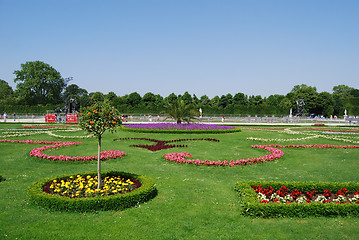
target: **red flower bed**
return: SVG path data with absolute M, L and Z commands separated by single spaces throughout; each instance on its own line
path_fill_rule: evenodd
M 288 204 L 289 203 L 309 203 L 313 202 L 332 203 L 344 204 L 345 203 L 359 204 L 359 190 L 349 193 L 347 189 L 343 188 L 334 193 L 328 189 L 324 190 L 321 194 L 314 190 L 310 191 L 304 192 L 303 193 L 296 189 L 291 191 L 284 185 L 278 190 L 273 189 L 270 185 L 268 188 L 263 188 L 261 184 L 257 186 L 251 186 L 255 191 L 258 195 L 258 199 L 260 199 L 261 203 L 267 203 L 271 202 Z
M 209 138 L 189 139 L 181 139 L 165 141 L 153 139 L 145 138 L 117 138 L 119 139 L 114 139 L 114 141 L 127 140 L 143 140 L 147 141 L 156 142 L 156 144 L 154 145 L 130 145 L 130 147 L 134 147 L 145 148 L 151 151 L 157 151 L 165 149 L 173 148 L 178 147 L 187 147 L 187 145 L 183 145 L 169 144 L 168 143 L 180 142 L 185 141 L 210 141 L 219 142 L 219 140 L 217 139 Z

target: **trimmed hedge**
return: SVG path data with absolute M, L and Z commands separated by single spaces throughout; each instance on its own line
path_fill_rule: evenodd
M 129 173 L 114 171 L 110 171 L 106 172 L 102 172 L 102 177 L 111 176 L 120 176 L 124 178 L 135 178 L 140 181 L 142 185 L 138 188 L 128 193 L 116 195 L 85 198 L 72 198 L 50 194 L 43 191 L 43 188 L 45 184 L 55 179 L 60 179 L 71 176 L 76 175 L 76 174 L 58 176 L 53 178 L 49 178 L 43 179 L 33 184 L 29 188 L 28 193 L 30 202 L 38 206 L 46 208 L 50 210 L 61 211 L 84 212 L 98 211 L 115 210 L 122 210 L 150 200 L 157 195 L 157 190 L 152 180 L 144 176 Z M 91 174 L 96 175 L 96 172 L 89 172 L 80 174 L 82 176 Z
M 134 132 L 143 133 L 160 133 L 179 134 L 217 134 L 230 133 L 241 132 L 241 130 L 240 128 L 228 129 L 208 130 L 165 130 L 155 129 L 127 128 L 122 126 L 120 129 L 122 131 Z
M 263 188 L 267 188 L 271 186 L 275 189 L 279 189 L 284 185 L 291 191 L 297 189 L 302 192 L 305 192 L 313 190 L 320 192 L 324 192 L 324 190 L 328 189 L 334 192 L 338 191 L 343 188 L 347 188 L 348 192 L 353 192 L 359 190 L 359 183 L 347 182 L 348 183 L 325 182 L 320 183 L 312 182 L 285 182 L 263 181 L 238 181 L 235 186 L 235 190 L 239 194 L 241 206 L 241 214 L 247 216 L 268 218 L 283 217 L 309 217 L 313 216 L 317 217 L 322 216 L 330 217 L 341 216 L 354 216 L 359 217 L 359 204 L 351 204 L 323 203 L 319 202 L 313 203 L 295 203 L 285 204 L 269 202 L 271 203 L 260 203 L 260 200 L 256 197 L 258 196 L 254 189 L 250 186 L 256 185 L 254 186 L 262 185 Z

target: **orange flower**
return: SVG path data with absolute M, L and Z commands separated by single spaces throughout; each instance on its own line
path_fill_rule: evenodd
M 83 114 L 84 113 L 80 113 L 81 117 Z
M 114 124 L 116 124 L 116 121 L 111 122 Z
M 97 110 L 92 111 L 97 114 Z
M 92 113 L 88 112 L 88 116 L 89 115 Z
M 94 122 L 95 121 L 90 121 L 90 124 L 93 124 Z

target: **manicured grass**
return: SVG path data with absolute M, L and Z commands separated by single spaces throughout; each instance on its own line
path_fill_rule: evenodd
M 161 156 L 165 153 L 185 151 L 202 160 L 228 160 L 262 156 L 269 153 L 265 150 L 250 148 L 254 144 L 270 144 L 266 142 L 248 141 L 246 137 L 275 138 L 295 138 L 304 137 L 309 130 L 303 130 L 303 135 L 292 135 L 272 130 L 257 130 L 243 129 L 242 132 L 225 134 L 157 134 L 126 132 L 105 133 L 102 145 L 104 150 L 120 150 L 125 152 L 127 156 L 102 162 L 102 169 L 129 172 L 146 176 L 154 180 L 158 192 L 158 196 L 146 203 L 121 211 L 102 211 L 94 213 L 83 213 L 53 212 L 28 204 L 27 188 L 33 183 L 47 177 L 92 171 L 96 171 L 96 162 L 54 162 L 30 157 L 29 152 L 35 147 L 41 145 L 29 144 L 0 143 L 0 175 L 7 180 L 0 183 L 0 239 L 187 239 L 284 239 L 288 238 L 299 239 L 315 239 L 320 238 L 333 239 L 339 236 L 344 239 L 354 239 L 359 235 L 358 218 L 351 217 L 325 218 L 283 218 L 271 219 L 251 218 L 240 215 L 239 197 L 234 190 L 235 183 L 239 180 L 345 182 L 358 182 L 359 149 L 282 149 L 285 154 L 281 159 L 263 164 L 234 167 L 212 167 L 175 164 L 167 161 Z M 156 144 L 151 142 L 130 140 L 113 142 L 113 138 L 135 138 L 152 138 L 162 140 L 169 140 L 183 138 L 216 138 L 221 142 L 196 141 L 184 143 L 188 148 L 174 148 L 153 152 L 142 148 L 128 147 L 133 144 Z M 96 138 L 89 139 L 67 139 L 71 141 L 79 141 L 84 144 L 52 150 L 45 152 L 52 155 L 67 154 L 71 156 L 97 154 Z M 349 145 L 344 142 L 321 138 L 302 141 L 286 142 L 286 144 L 326 144 Z M 13 137 L 8 139 L 27 140 L 66 140 L 43 134 L 25 137 Z M 0 124 L 0 128 L 21 128 L 22 124 Z M 69 132 L 65 135 L 83 135 L 83 132 Z

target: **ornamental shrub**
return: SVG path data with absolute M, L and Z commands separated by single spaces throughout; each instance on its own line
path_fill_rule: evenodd
M 96 103 L 93 105 L 86 108 L 82 108 L 80 113 L 79 124 L 82 129 L 87 131 L 98 137 L 98 160 L 97 166 L 98 184 L 97 189 L 101 188 L 101 166 L 100 161 L 101 143 L 102 135 L 107 129 L 111 132 L 115 131 L 116 128 L 122 123 L 120 118 L 119 113 L 114 107 L 109 104 L 105 102 L 106 103 Z
M 236 183 L 235 188 L 239 195 L 241 207 L 241 214 L 246 216 L 270 218 L 279 217 L 296 217 L 325 216 L 329 217 L 340 216 L 354 216 L 359 217 L 359 204 L 345 204 L 313 202 L 311 203 L 295 203 L 283 204 L 271 202 L 263 204 L 259 200 L 255 191 L 251 186 L 255 186 L 262 185 L 263 188 L 269 188 L 270 185 L 274 189 L 280 189 L 284 184 L 290 191 L 294 191 L 296 189 L 302 192 L 311 192 L 313 189 L 319 192 L 323 192 L 329 188 L 332 192 L 336 192 L 343 188 L 347 188 L 348 192 L 353 192 L 359 189 L 359 183 L 348 182 L 344 183 L 324 182 L 320 183 L 314 182 L 284 182 L 262 181 L 240 181 Z
M 66 175 L 43 179 L 33 184 L 29 187 L 28 194 L 30 202 L 35 205 L 51 210 L 58 211 L 87 212 L 95 211 L 118 210 L 122 210 L 150 200 L 157 195 L 157 190 L 152 180 L 144 176 L 140 176 L 135 174 L 115 171 L 111 171 L 107 172 L 103 172 L 102 177 L 111 176 L 120 176 L 124 178 L 135 178 L 141 182 L 141 187 L 138 188 L 128 193 L 108 196 L 104 196 L 83 198 L 72 198 L 50 194 L 44 192 L 44 186 L 51 181 L 56 179 L 60 179 L 75 175 L 77 174 Z M 82 176 L 97 174 L 94 172 L 78 174 Z

